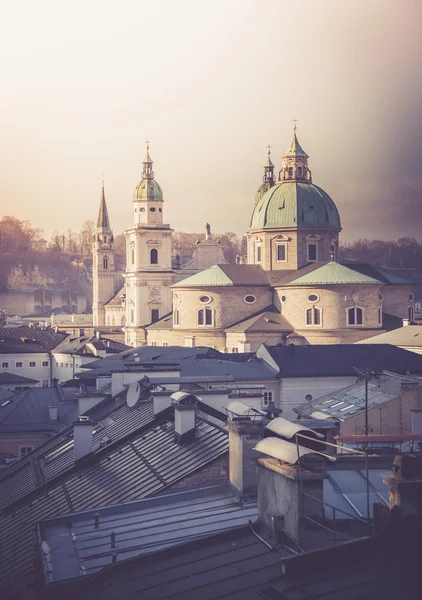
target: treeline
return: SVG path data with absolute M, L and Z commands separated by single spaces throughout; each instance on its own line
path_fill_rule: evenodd
M 340 246 L 340 255 L 342 260 L 349 261 L 353 261 L 368 262 L 377 266 L 389 268 L 405 268 L 422 270 L 422 244 L 412 237 L 404 237 L 394 241 L 360 239 L 350 244 Z

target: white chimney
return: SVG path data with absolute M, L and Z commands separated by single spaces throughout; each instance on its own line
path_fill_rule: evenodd
M 50 406 L 49 407 L 49 417 L 51 421 L 57 421 L 58 419 L 58 406 L 52 405 Z
M 89 417 L 80 416 L 77 421 L 74 422 L 74 460 L 75 462 L 93 451 L 93 423 Z
M 174 408 L 174 416 L 175 438 L 176 443 L 181 444 L 191 439 L 195 436 L 196 414 L 196 409 L 197 397 L 188 393 L 179 391 L 174 393 L 171 395 L 172 405 Z
M 256 444 L 260 439 L 262 435 L 262 426 L 261 421 L 255 421 L 248 418 L 229 421 L 229 474 L 231 486 L 238 494 L 242 495 L 256 492 L 257 484 L 257 467 L 254 459 L 258 456 L 254 448 Z
M 185 340 L 185 344 L 184 342 L 185 347 L 195 347 L 196 345 L 195 335 L 190 337 L 186 337 Z
M 403 327 L 411 325 L 410 324 L 410 320 L 408 319 L 402 319 L 402 325 Z
M 251 352 L 251 344 L 250 342 L 245 340 L 238 343 L 238 349 L 239 353 L 247 353 Z

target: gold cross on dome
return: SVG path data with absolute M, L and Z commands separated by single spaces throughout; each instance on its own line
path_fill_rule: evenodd
M 297 123 L 298 121 L 295 117 L 293 120 L 294 126 L 293 130 L 294 130 L 295 133 L 297 129 Z
M 145 143 L 146 143 L 146 147 L 148 151 L 149 149 L 149 145 L 150 141 L 147 139 Z
M 268 151 L 268 155 L 270 155 L 271 151 L 271 145 L 269 144 L 267 145 Z

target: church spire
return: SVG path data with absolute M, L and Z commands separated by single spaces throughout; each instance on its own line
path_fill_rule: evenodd
M 154 173 L 152 169 L 153 162 L 149 154 L 149 140 L 147 140 L 146 143 L 146 154 L 143 161 L 142 179 L 154 179 Z
M 97 232 L 107 233 L 111 233 L 111 229 L 109 220 L 107 207 L 105 198 L 104 183 L 104 177 L 102 180 L 102 192 L 101 197 L 98 217 L 97 224 Z
M 275 182 L 274 177 L 274 166 L 271 160 L 271 146 L 269 145 L 267 146 L 268 150 L 268 155 L 267 160 L 264 165 L 264 169 L 263 182 L 269 184 L 269 188 L 273 186 Z
M 293 181 L 312 183 L 311 172 L 308 167 L 308 156 L 299 143 L 296 132 L 297 130 L 297 120 L 294 118 L 293 137 L 289 147 L 282 156 L 282 168 L 279 174 L 279 181 Z

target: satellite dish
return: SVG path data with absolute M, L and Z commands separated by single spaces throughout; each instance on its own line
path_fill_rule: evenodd
M 135 407 L 138 402 L 140 398 L 140 388 L 139 384 L 136 382 L 130 385 L 127 392 L 127 397 L 126 399 L 128 407 L 132 408 Z

